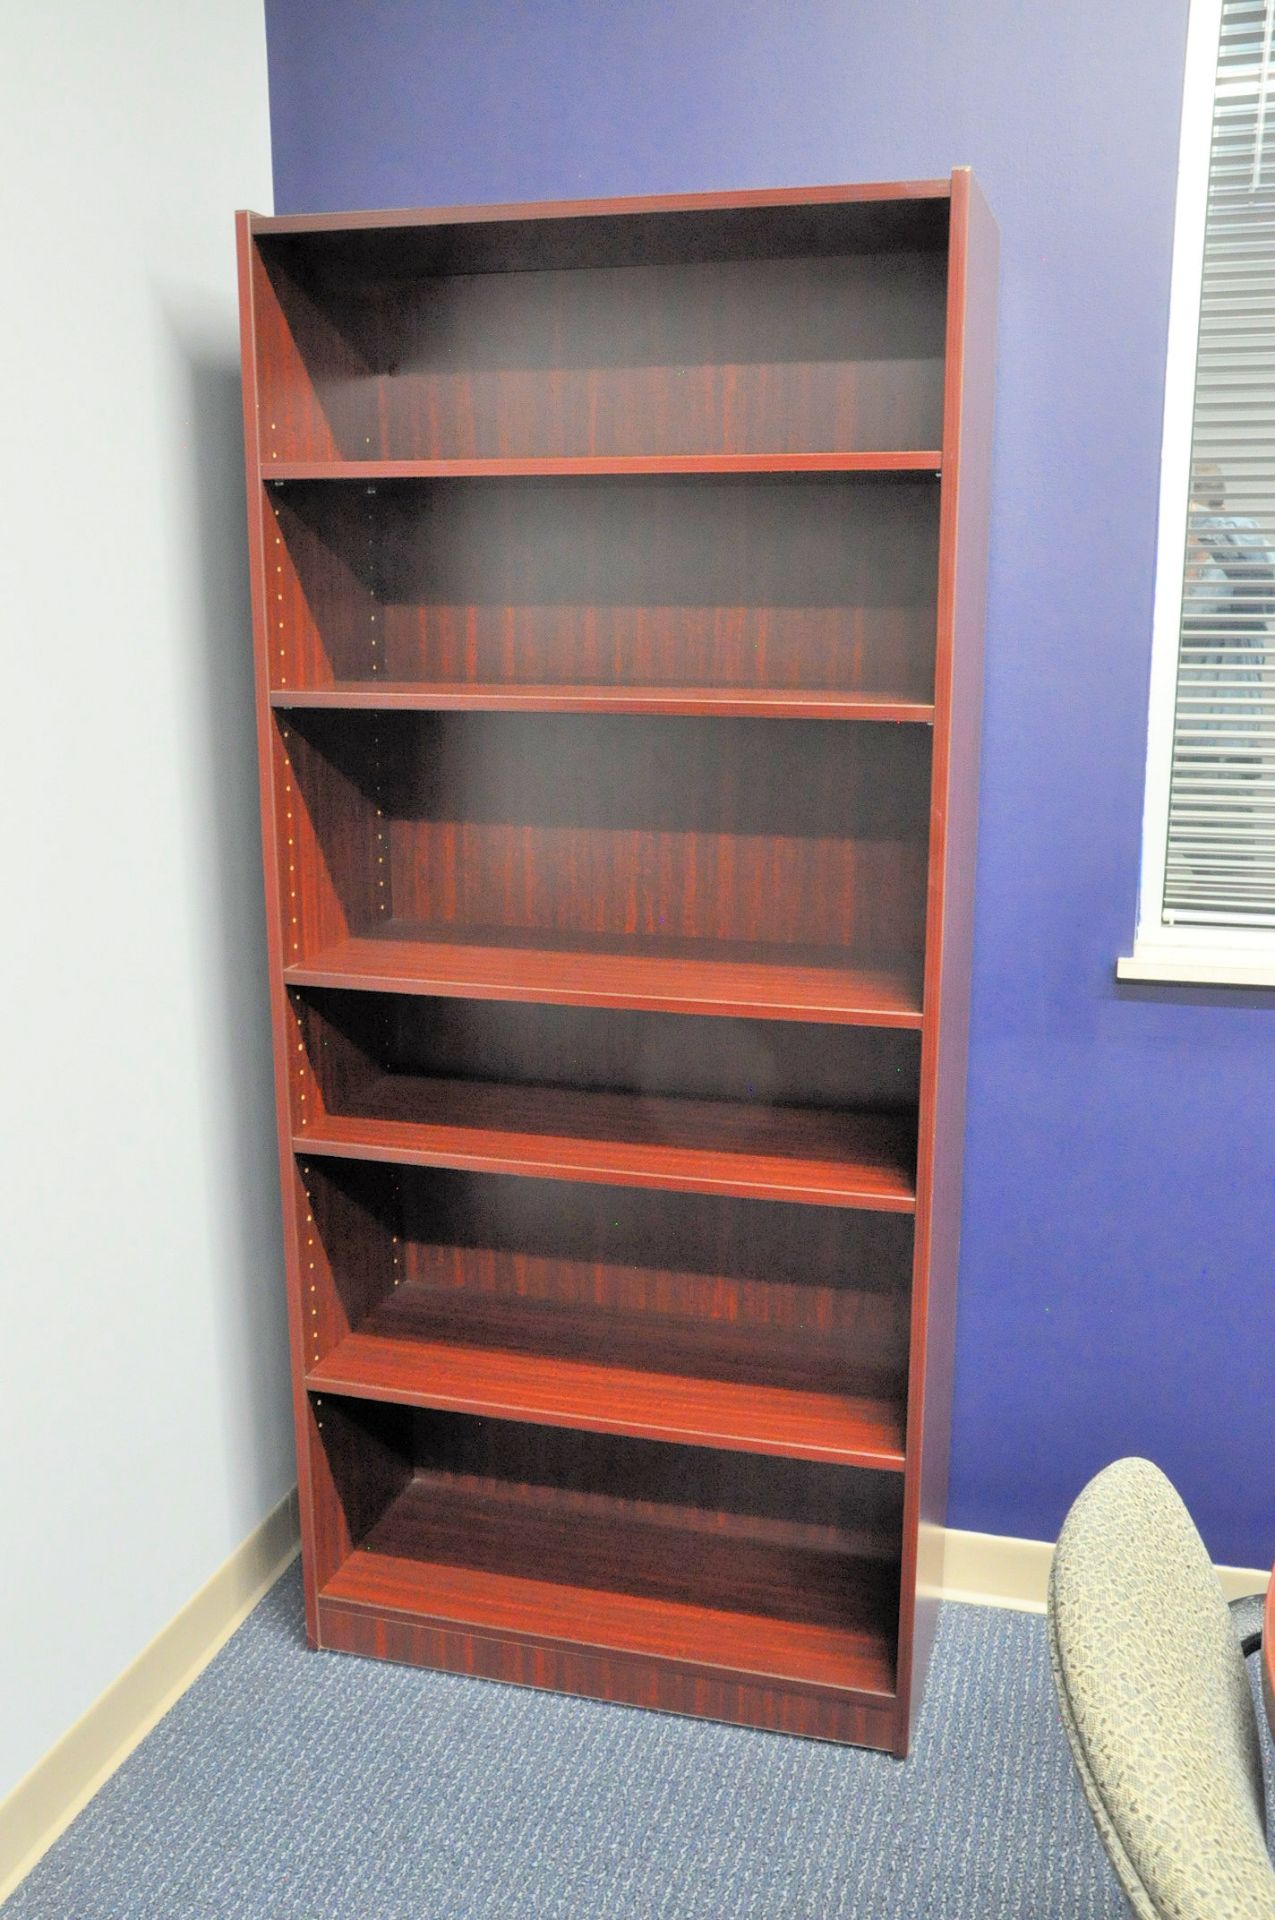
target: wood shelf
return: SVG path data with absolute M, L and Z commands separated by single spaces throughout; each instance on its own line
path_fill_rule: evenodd
M 850 1540 L 832 1530 L 740 1521 L 711 1528 L 706 1515 L 648 1516 L 630 1502 L 597 1498 L 586 1513 L 549 1500 L 526 1505 L 511 1488 L 471 1480 L 461 1488 L 439 1473 L 417 1472 L 363 1541 L 321 1588 L 321 1601 L 528 1642 L 651 1657 L 709 1670 L 888 1698 L 894 1696 L 893 1631 L 887 1624 L 898 1571 L 888 1560 L 855 1559 Z M 808 1618 L 794 1620 L 745 1609 L 745 1594 L 788 1596 L 795 1585 Z M 703 1603 L 681 1599 L 692 1577 Z M 613 1590 L 608 1579 L 646 1588 L 645 1592 Z
M 444 996 L 813 1021 L 919 1030 L 922 1024 L 919 969 L 900 961 L 854 966 L 838 951 L 635 937 L 623 941 L 488 929 L 438 928 L 390 920 L 372 934 L 353 936 L 283 970 L 288 984 Z
M 752 1378 L 704 1377 L 703 1366 L 714 1358 L 721 1372 L 746 1362 L 757 1336 L 663 1320 L 563 1310 L 543 1301 L 485 1299 L 409 1282 L 392 1290 L 367 1318 L 307 1372 L 308 1389 L 499 1418 L 898 1472 L 905 1466 L 902 1389 L 892 1396 L 833 1390 L 823 1383 L 830 1364 L 811 1342 L 789 1354 L 787 1372 L 799 1376 L 803 1362 L 811 1382 L 798 1388 Z M 777 1330 L 772 1341 L 772 1363 L 778 1373 L 783 1342 Z
M 344 459 L 311 461 L 270 458 L 260 461 L 260 479 L 271 482 L 428 480 L 516 477 L 540 478 L 596 476 L 799 475 L 941 474 L 941 449 L 891 451 L 843 451 L 758 454 L 739 453 L 608 455 L 418 459 Z
M 827 719 L 933 725 L 933 704 L 905 698 L 817 689 L 577 685 L 425 684 L 384 681 L 347 682 L 327 687 L 273 689 L 269 704 L 277 710 L 370 710 L 668 714 Z
M 906 1213 L 916 1208 L 911 1163 L 916 1122 L 903 1116 L 860 1114 L 545 1087 L 523 1087 L 395 1074 L 372 1080 L 357 1094 L 357 1112 L 325 1115 L 293 1135 L 294 1151 L 554 1179 L 772 1199 Z

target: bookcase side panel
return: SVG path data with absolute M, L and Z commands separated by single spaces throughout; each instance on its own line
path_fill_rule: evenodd
M 263 471 L 274 461 L 300 457 L 321 460 L 364 456 L 371 452 L 370 434 L 365 431 L 375 404 L 375 377 L 368 362 L 374 358 L 366 328 L 348 317 L 345 301 L 316 294 L 269 243 L 251 239 L 249 266 L 255 321 L 257 378 L 252 447 Z
M 242 212 L 237 217 L 237 231 L 250 578 L 257 710 L 257 733 L 268 965 L 283 1224 L 283 1241 L 291 1355 L 294 1420 L 297 1437 L 300 1529 L 307 1633 L 312 1645 L 318 1645 L 317 1589 L 314 1577 L 316 1496 L 310 1473 L 309 1416 L 303 1384 L 304 1324 L 302 1305 L 299 1187 L 291 1146 L 291 1103 L 289 1095 L 289 1041 L 293 1023 L 284 986 L 283 903 L 275 776 L 276 727 L 269 703 L 269 612 L 265 505 L 257 474 L 259 462 L 259 361 L 256 254 L 251 232 L 251 216 Z
M 906 1752 L 932 1643 L 942 1578 L 960 1227 L 979 781 L 983 652 L 995 356 L 995 307 L 998 243 L 996 225 L 967 169 L 956 170 L 953 185 L 936 680 L 935 742 L 918 1179 L 918 1202 L 909 1399 L 897 1752 Z

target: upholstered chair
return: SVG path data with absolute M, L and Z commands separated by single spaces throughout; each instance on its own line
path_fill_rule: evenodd
M 1165 1476 L 1150 1462 L 1130 1457 L 1105 1468 L 1081 1493 L 1064 1523 L 1053 1562 L 1048 1607 L 1050 1652 L 1064 1726 L 1094 1821 L 1132 1909 L 1140 1920 L 1275 1920 L 1275 1874 L 1266 1845 L 1264 1792 L 1257 1720 L 1242 1651 L 1259 1639 L 1251 1609 L 1232 1618 L 1210 1559 L 1184 1505 Z

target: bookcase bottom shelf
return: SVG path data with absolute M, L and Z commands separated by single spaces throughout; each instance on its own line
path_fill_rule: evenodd
M 905 1749 L 899 1703 L 850 1691 L 833 1691 L 698 1668 L 685 1661 L 543 1643 L 348 1604 L 319 1595 L 315 1644 L 323 1649 L 581 1697 L 902 1755 Z
M 885 1748 L 893 1743 L 897 1560 L 855 1549 L 855 1537 L 807 1525 L 680 1511 L 647 1516 L 639 1504 L 625 1502 L 626 1513 L 565 1514 L 554 1501 L 538 1502 L 527 1489 L 418 1471 L 319 1592 L 319 1639 L 325 1646 L 478 1675 Z

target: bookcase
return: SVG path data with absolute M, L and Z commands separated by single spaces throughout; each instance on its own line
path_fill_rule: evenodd
M 994 226 L 966 169 L 944 181 L 630 200 L 239 219 L 248 489 L 267 905 L 308 1630 L 314 1645 L 905 1753 L 933 1623 L 944 1506 L 962 1143 L 993 355 Z

